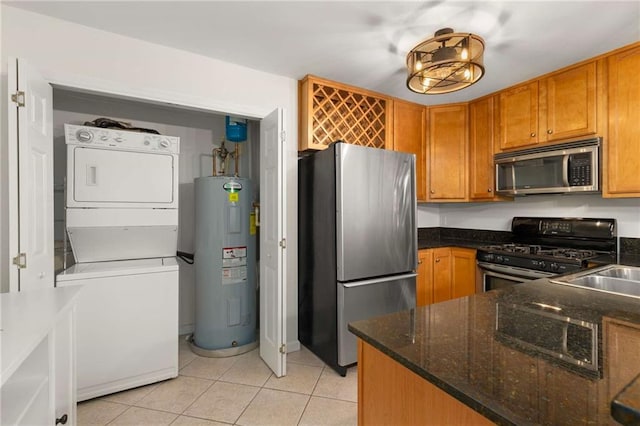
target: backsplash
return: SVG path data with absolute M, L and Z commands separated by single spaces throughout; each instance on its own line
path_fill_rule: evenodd
M 640 256 L 640 238 L 634 238 L 620 237 L 620 253 L 626 255 Z
M 418 228 L 418 240 L 421 241 L 459 240 L 472 241 L 490 244 L 504 243 L 511 241 L 512 236 L 511 232 L 473 229 L 457 228 L 431 227 Z
M 444 227 L 506 231 L 510 231 L 511 219 L 516 216 L 614 218 L 616 218 L 618 227 L 618 236 L 623 237 L 640 238 L 640 198 L 616 199 L 605 199 L 598 195 L 542 195 L 538 196 L 519 197 L 510 202 L 484 203 L 418 204 L 417 227 Z

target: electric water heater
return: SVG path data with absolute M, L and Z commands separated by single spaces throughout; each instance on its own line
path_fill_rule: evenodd
M 195 352 L 207 356 L 229 356 L 245 352 L 256 347 L 256 229 L 252 214 L 252 190 L 250 179 L 227 176 L 212 176 L 195 178 L 195 328 L 191 343 Z

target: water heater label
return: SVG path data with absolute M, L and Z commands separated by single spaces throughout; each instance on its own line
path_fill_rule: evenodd
M 247 280 L 247 266 L 240 266 L 242 267 L 222 268 L 222 285 L 226 285 L 230 284 L 246 282 Z
M 229 193 L 228 196 L 228 201 L 231 202 L 238 202 L 239 200 L 239 193 L 235 192 L 237 193 Z
M 223 184 L 223 189 L 227 192 L 233 193 L 238 192 L 242 190 L 242 184 L 238 182 L 232 181 Z
M 244 247 L 231 247 L 223 248 L 222 258 L 224 259 L 228 259 L 246 257 L 247 255 L 247 250 L 246 246 L 242 246 Z

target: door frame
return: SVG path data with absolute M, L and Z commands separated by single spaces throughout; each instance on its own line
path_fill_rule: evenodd
M 138 101 L 154 104 L 202 112 L 242 116 L 252 119 L 261 120 L 270 114 L 274 109 L 283 106 L 273 106 L 264 108 L 214 101 L 206 97 L 185 95 L 181 93 L 131 86 L 113 81 L 107 81 L 74 74 L 50 72 L 42 72 L 42 76 L 53 88 L 112 97 L 118 99 Z M 12 194 L 18 197 L 18 184 L 17 179 L 12 179 L 13 174 L 17 175 L 17 164 L 12 166 L 13 157 L 9 156 L 8 161 L 9 180 L 8 185 L 9 201 Z M 9 263 L 9 282 L 17 282 L 18 271 Z M 287 342 L 287 351 L 294 351 L 299 349 L 299 343 L 296 335 L 294 340 Z M 288 182 L 291 178 L 288 174 L 290 167 L 284 171 L 286 178 L 283 184 L 283 190 L 287 190 Z M 12 246 L 10 239 L 8 255 L 16 252 L 16 247 Z M 8 229 L 10 238 L 14 234 L 17 242 L 17 230 Z M 288 329 L 287 318 L 283 318 L 284 324 Z M 8 154 L 15 150 L 8 146 Z M 284 281 L 283 285 L 288 287 L 288 282 Z M 283 265 L 286 271 L 289 265 Z M 282 302 L 286 305 L 288 301 L 286 299 Z M 291 133 L 288 128 L 284 132 Z M 10 204 L 9 209 L 13 209 Z

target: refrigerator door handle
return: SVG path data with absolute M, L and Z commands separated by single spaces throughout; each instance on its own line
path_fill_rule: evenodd
M 380 283 L 384 282 L 401 280 L 403 279 L 417 277 L 417 273 L 410 273 L 408 274 L 396 275 L 384 277 L 373 279 L 359 281 L 346 283 L 339 283 L 346 288 L 352 288 L 367 285 Z

